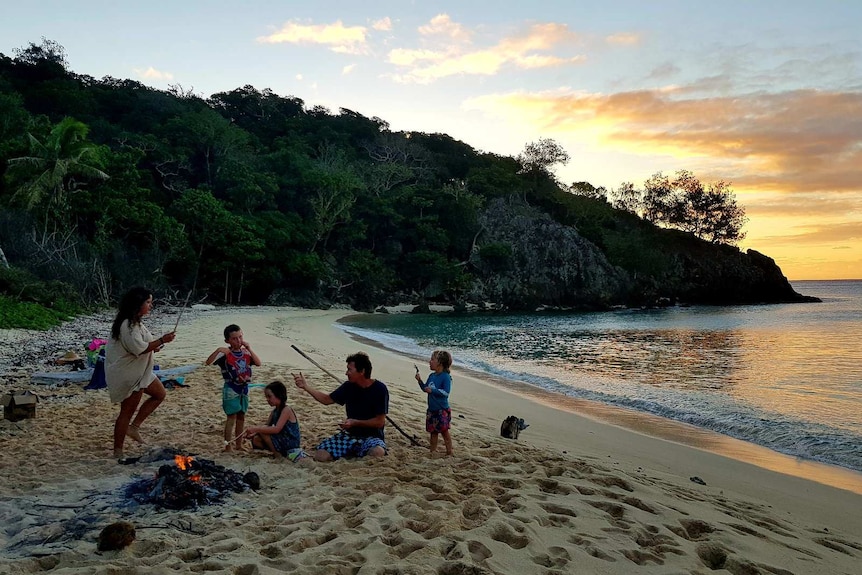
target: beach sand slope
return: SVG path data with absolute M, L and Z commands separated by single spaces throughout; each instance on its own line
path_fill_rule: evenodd
M 78 385 L 54 388 L 32 387 L 41 397 L 36 418 L 16 422 L 0 421 L 0 573 L 104 574 L 219 573 L 250 575 L 290 572 L 314 574 L 394 574 L 709 573 L 756 574 L 857 573 L 862 553 L 857 517 L 834 521 L 810 511 L 812 492 L 859 503 L 861 497 L 841 490 L 814 488 L 798 495 L 809 502 L 800 508 L 757 497 L 736 485 L 701 485 L 684 476 L 603 451 L 580 437 L 569 450 L 530 438 L 542 434 L 543 422 L 535 418 L 517 441 L 499 437 L 499 422 L 507 413 L 490 412 L 475 398 L 491 392 L 461 378 L 453 368 L 453 434 L 456 456 L 433 458 L 388 426 L 389 455 L 382 459 L 295 464 L 256 453 L 222 453 L 221 383 L 218 368 L 202 367 L 185 377 L 188 387 L 174 389 L 141 431 L 149 445 L 127 444 L 127 456 L 144 455 L 150 447 L 170 447 L 218 462 L 237 471 L 259 473 L 262 487 L 230 496 L 223 503 L 180 512 L 130 505 L 122 490 L 132 481 L 153 474 L 158 464 L 119 465 L 111 456 L 111 430 L 117 410 L 104 391 L 85 391 Z M 167 346 L 160 359 L 164 366 L 199 363 L 220 344 L 222 323 L 238 322 L 265 363 L 254 371 L 258 383 L 280 379 L 288 385 L 289 401 L 299 416 L 305 449 L 334 432 L 344 415 L 341 406 L 322 406 L 293 386 L 291 372 L 303 371 L 318 388 L 331 391 L 338 383 L 287 347 L 292 342 L 337 375 L 343 374 L 345 353 L 363 348 L 373 357 L 376 375 L 390 384 L 392 420 L 427 445 L 424 429 L 425 398 L 412 380 L 412 360 L 350 340 L 331 323 L 343 313 L 280 309 L 224 312 L 192 318 L 180 328 L 175 347 Z M 120 519 L 136 526 L 136 541 L 120 551 L 96 551 L 100 529 Z M 259 388 L 253 390 L 247 423 L 263 423 L 270 411 Z M 701 477 L 721 476 L 716 469 L 700 467 Z M 524 406 L 509 398 L 512 413 L 524 412 Z M 773 473 L 778 491 L 783 476 Z M 859 505 L 845 513 L 859 515 Z

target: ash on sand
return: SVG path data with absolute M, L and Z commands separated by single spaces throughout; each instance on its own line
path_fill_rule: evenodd
M 155 461 L 171 458 L 174 460 L 161 465 L 155 476 L 136 480 L 125 489 L 125 496 L 141 504 L 152 504 L 158 507 L 175 510 L 194 509 L 202 505 L 219 503 L 231 493 L 239 493 L 251 488 L 259 488 L 259 479 L 256 474 L 251 473 L 243 474 L 218 464 L 211 460 L 184 455 L 164 447 L 150 457 L 159 457 Z

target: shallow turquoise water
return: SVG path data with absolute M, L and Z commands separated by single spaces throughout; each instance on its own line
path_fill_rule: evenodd
M 433 349 L 450 349 L 458 364 L 535 385 L 554 392 L 648 412 L 751 441 L 791 455 L 862 470 L 862 345 L 862 281 L 793 282 L 797 292 L 822 298 L 822 303 L 719 307 L 693 306 L 654 310 L 624 310 L 596 313 L 373 315 L 349 317 L 342 328 L 401 351 L 426 355 Z

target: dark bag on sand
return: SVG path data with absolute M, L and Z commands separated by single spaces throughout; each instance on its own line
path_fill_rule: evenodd
M 500 433 L 503 438 L 517 439 L 520 432 L 519 419 L 514 416 L 508 416 L 502 423 Z
M 103 348 L 98 355 L 92 376 L 88 385 L 83 389 L 87 390 L 106 388 L 105 368 L 104 366 L 105 360 L 105 351 Z

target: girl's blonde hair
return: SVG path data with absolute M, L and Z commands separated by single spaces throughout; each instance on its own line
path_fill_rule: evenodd
M 452 358 L 451 354 L 447 351 L 437 350 L 433 351 L 432 355 L 443 368 L 444 372 L 449 372 L 452 364 Z

